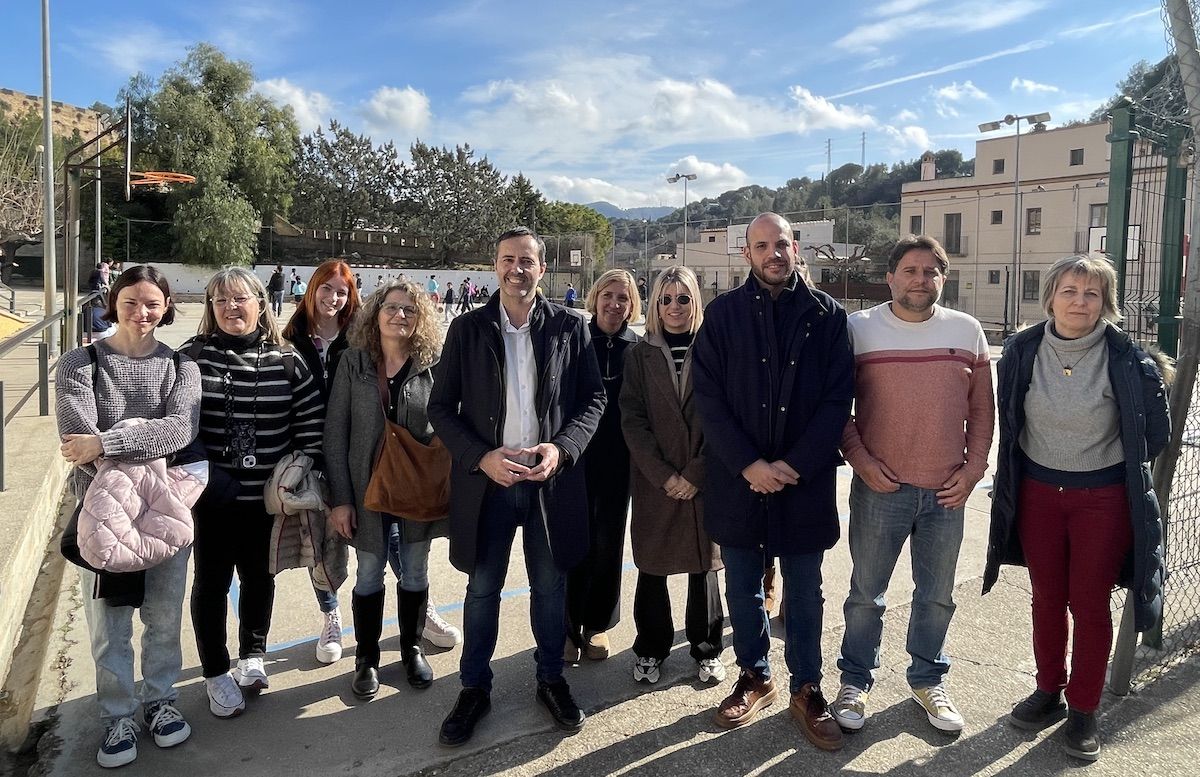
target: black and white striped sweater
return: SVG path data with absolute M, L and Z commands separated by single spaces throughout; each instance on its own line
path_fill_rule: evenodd
M 239 338 L 220 332 L 209 337 L 195 358 L 201 374 L 201 404 L 199 437 L 209 455 L 210 463 L 223 469 L 243 486 L 238 502 L 262 502 L 264 487 L 277 463 L 289 452 L 299 450 L 313 458 L 319 470 L 323 468 L 322 442 L 325 407 L 317 386 L 304 359 L 293 356 L 294 369 L 290 385 L 281 345 L 264 342 L 261 332 Z M 253 467 L 240 467 L 241 454 L 232 449 L 230 435 L 237 426 L 252 421 L 254 433 Z M 198 337 L 187 341 L 180 350 L 186 352 Z

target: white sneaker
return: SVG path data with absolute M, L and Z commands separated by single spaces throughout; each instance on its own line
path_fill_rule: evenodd
M 267 689 L 269 685 L 262 656 L 250 656 L 250 657 L 238 660 L 237 666 L 232 670 L 231 675 L 238 685 L 246 691 L 261 691 Z
M 210 704 L 210 713 L 220 718 L 229 718 L 239 715 L 245 708 L 245 700 L 241 689 L 231 673 L 228 673 L 205 679 L 205 685 Z
M 964 726 L 964 719 L 950 699 L 943 685 L 939 684 L 928 688 L 912 689 L 912 698 L 923 707 L 931 724 L 937 729 L 947 732 L 954 732 L 961 731 Z
M 866 708 L 869 692 L 849 684 L 843 684 L 834 703 L 830 707 L 830 712 L 841 728 L 854 731 L 859 730 L 864 726 L 867 715 Z
M 336 608 L 330 612 L 322 614 L 322 621 L 321 632 L 316 644 L 315 652 L 317 660 L 324 664 L 332 664 L 341 658 L 343 650 L 341 642 L 342 634 L 342 627 L 340 617 L 340 608 Z
M 660 668 L 662 661 L 658 659 L 646 657 L 638 657 L 633 667 L 633 677 L 635 682 L 645 682 L 652 685 L 657 683 L 660 678 Z
M 724 681 L 726 677 L 726 669 L 719 658 L 709 658 L 698 661 L 699 666 L 698 677 L 701 682 L 712 683 L 716 684 Z
M 422 631 L 422 637 L 433 645 L 443 648 L 452 648 L 461 643 L 463 638 L 461 630 L 443 619 L 437 611 L 433 601 L 429 600 L 427 604 L 425 624 Z

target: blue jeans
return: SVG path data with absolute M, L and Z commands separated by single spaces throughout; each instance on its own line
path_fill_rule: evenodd
M 144 603 L 138 609 L 144 628 L 141 641 L 142 682 L 139 696 L 135 688 L 133 633 L 134 606 L 114 607 L 92 597 L 97 574 L 79 567 L 84 613 L 88 625 L 92 655 L 96 670 L 97 699 L 105 726 L 122 717 L 134 717 L 140 703 L 148 706 L 161 701 L 174 702 L 178 694 L 174 687 L 181 670 L 182 658 L 180 641 L 183 599 L 191 550 L 190 545 L 168 560 L 146 571 Z
M 412 592 L 425 591 L 428 587 L 428 561 L 431 541 L 400 543 L 397 525 L 392 521 L 387 530 L 388 538 L 386 556 L 356 549 L 357 571 L 353 593 L 361 598 L 384 590 L 385 564 L 390 563 L 402 590 Z
M 849 542 L 853 567 L 850 592 L 844 606 L 845 630 L 838 663 L 842 683 L 869 690 L 879 665 L 886 591 L 905 541 L 910 538 L 914 589 L 906 646 L 912 659 L 906 675 L 911 688 L 925 688 L 941 683 L 951 664 L 942 651 L 954 609 L 953 594 L 956 566 L 963 535 L 964 508 L 948 509 L 938 505 L 936 491 L 903 484 L 897 492 L 884 494 L 873 491 L 856 475 L 851 485 Z
M 820 683 L 822 662 L 820 641 L 822 630 L 823 606 L 821 566 L 824 552 L 779 556 L 779 566 L 783 581 L 785 641 L 785 660 L 791 674 L 790 691 L 795 694 L 807 683 Z M 770 623 L 764 604 L 763 582 L 765 559 L 763 550 L 722 546 L 721 553 L 725 566 L 726 597 L 733 634 L 733 645 L 738 666 L 765 678 L 772 677 L 767 655 L 770 648 Z
M 336 591 L 325 591 L 318 588 L 313 581 L 313 591 L 321 613 L 328 613 L 338 608 L 339 605 Z M 310 569 L 310 582 L 312 573 Z
M 562 677 L 565 640 L 565 575 L 554 563 L 547 535 L 538 512 L 538 484 L 519 483 L 509 488 L 489 487 L 480 519 L 475 567 L 469 578 L 464 604 L 464 640 L 460 666 L 460 679 L 463 686 L 491 690 L 493 675 L 490 664 L 498 638 L 501 597 L 516 529 L 521 525 L 525 563 L 531 591 L 530 615 L 535 644 L 536 678 L 542 682 L 554 682 Z

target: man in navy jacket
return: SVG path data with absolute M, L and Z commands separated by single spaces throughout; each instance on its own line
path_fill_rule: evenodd
M 521 525 L 525 561 L 531 590 L 531 620 L 536 644 L 537 696 L 563 731 L 579 731 L 585 720 L 562 675 L 565 640 L 565 574 L 587 554 L 589 533 L 583 455 L 601 419 L 607 398 L 583 318 L 538 296 L 535 290 L 546 269 L 544 243 L 533 231 L 520 226 L 504 233 L 498 238 L 496 269 L 500 291 L 482 306 L 453 319 L 438 366 L 428 412 L 434 428 L 452 455 L 450 523 L 450 561 L 469 576 L 464 608 L 464 641 L 459 673 L 464 690 L 441 728 L 440 741 L 449 747 L 464 744 L 489 708 L 493 674 L 489 665 L 498 637 L 501 594 L 516 529 Z
M 766 560 L 778 555 L 784 581 L 786 660 L 791 676 L 791 713 L 813 745 L 830 751 L 842 747 L 841 731 L 829 713 L 820 689 L 822 616 L 821 567 L 824 552 L 839 540 L 836 481 L 841 435 L 850 414 L 853 391 L 853 358 L 847 335 L 845 310 L 828 295 L 806 285 L 798 269 L 798 248 L 790 223 L 775 213 L 763 213 L 749 225 L 743 253 L 752 271 L 745 285 L 712 301 L 694 346 L 693 381 L 706 439 L 718 442 L 707 447 L 705 523 L 709 535 L 721 546 L 734 648 L 741 675 L 717 712 L 717 724 L 729 729 L 749 724 L 777 695 L 768 660 L 770 625 L 763 598 L 763 573 Z

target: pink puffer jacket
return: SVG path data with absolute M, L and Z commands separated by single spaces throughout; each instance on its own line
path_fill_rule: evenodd
M 78 523 L 78 542 L 81 555 L 93 568 L 113 572 L 129 572 L 147 569 L 163 562 L 193 542 L 194 529 L 191 509 L 206 486 L 208 478 L 208 462 L 169 467 L 162 458 L 144 463 L 131 463 L 101 458 L 96 461 L 97 474 L 85 493 Z M 114 427 L 143 423 L 142 419 L 127 419 Z

